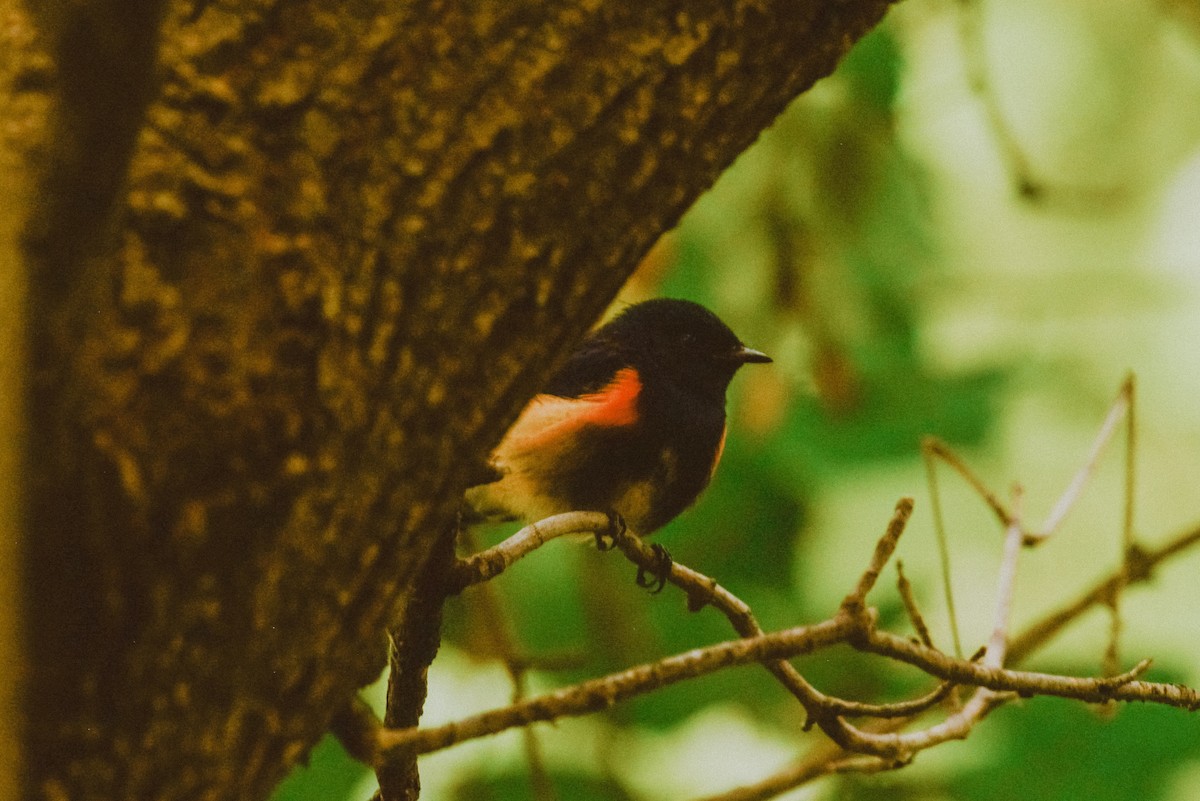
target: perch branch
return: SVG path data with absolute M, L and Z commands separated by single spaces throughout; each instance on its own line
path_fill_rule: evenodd
M 903 526 L 896 521 L 905 505 L 903 501 L 876 549 L 869 566 L 836 615 L 823 622 L 745 638 L 697 649 L 437 727 L 382 730 L 378 735 L 377 749 L 387 759 L 392 752 L 409 755 L 425 753 L 529 723 L 579 715 L 603 709 L 630 697 L 737 665 L 788 659 L 840 643 L 911 665 L 946 682 L 985 688 L 993 693 L 976 693 L 964 708 L 946 720 L 920 732 L 893 734 L 870 732 L 850 726 L 838 716 L 844 707 L 821 705 L 827 697 L 810 688 L 813 697 L 805 708 L 838 744 L 852 752 L 905 761 L 916 751 L 951 738 L 964 736 L 973 724 L 1011 695 L 1051 695 L 1096 703 L 1111 701 L 1145 701 L 1192 709 L 1200 708 L 1200 694 L 1188 687 L 1142 681 L 1139 677 L 1150 667 L 1147 659 L 1122 675 L 1105 678 L 1080 678 L 1000 668 L 1004 650 L 1002 638 L 994 636 L 996 653 L 981 663 L 953 658 L 928 646 L 876 629 L 874 611 L 862 606 L 863 594 L 869 590 L 893 550 Z M 668 578 L 672 583 L 691 581 L 688 590 L 716 597 L 714 581 L 675 563 Z M 1015 569 L 1005 569 L 997 606 L 998 620 L 1007 615 L 1007 595 Z M 1020 539 L 1019 523 L 1010 527 L 1010 543 Z M 741 601 L 730 595 L 730 600 L 749 611 Z M 1003 633 L 1006 622 L 996 627 Z
M 460 592 L 467 587 L 495 578 L 517 561 L 554 539 L 572 534 L 599 533 L 609 532 L 613 523 L 607 515 L 594 512 L 569 512 L 552 516 L 526 526 L 497 545 L 456 562 L 451 569 L 448 581 L 451 593 Z

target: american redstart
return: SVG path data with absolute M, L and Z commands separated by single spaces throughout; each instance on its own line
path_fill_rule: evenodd
M 490 457 L 500 479 L 469 489 L 466 500 L 480 514 L 502 513 L 532 521 L 566 511 L 596 511 L 618 514 L 636 534 L 647 535 L 662 527 L 693 503 L 710 481 L 723 451 L 726 432 L 725 394 L 732 377 L 743 364 L 771 362 L 765 353 L 746 347 L 716 315 L 693 301 L 657 299 L 635 304 L 589 335 L 527 406 Z

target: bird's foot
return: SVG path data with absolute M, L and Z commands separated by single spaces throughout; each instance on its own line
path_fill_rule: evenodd
M 615 511 L 610 510 L 607 514 L 609 523 L 608 528 L 604 530 L 595 532 L 595 538 L 596 546 L 599 551 L 608 551 L 615 547 L 619 539 L 623 537 L 627 530 L 627 525 L 623 517 Z
M 659 593 L 664 589 L 673 564 L 673 559 L 668 551 L 664 546 L 657 544 L 650 544 L 655 556 L 655 563 L 650 567 L 639 566 L 636 578 L 637 586 L 647 589 L 653 594 Z

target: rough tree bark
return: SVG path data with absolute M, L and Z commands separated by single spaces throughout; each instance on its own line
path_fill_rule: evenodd
M 29 4 L 35 15 L 0 0 L 6 67 L 0 77 L 6 157 L 40 185 L 18 212 L 31 226 L 24 250 L 0 240 L 29 278 L 25 584 L 29 798 L 261 799 L 308 749 L 357 687 L 376 677 L 386 653 L 382 631 L 414 605 L 412 591 L 472 472 L 539 381 L 608 303 L 645 250 L 795 96 L 829 71 L 853 41 L 879 20 L 890 0 L 706 0 L 634 4 L 581 0 L 436 1 L 182 0 L 168 3 L 89 0 Z

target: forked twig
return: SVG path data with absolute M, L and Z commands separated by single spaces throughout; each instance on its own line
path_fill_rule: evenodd
M 1023 545 L 1036 546 L 1057 532 L 1082 495 L 1117 427 L 1122 421 L 1126 422 L 1126 443 L 1122 521 L 1123 560 L 1136 549 L 1133 531 L 1136 429 L 1134 416 L 1135 378 L 1130 374 L 1125 379 L 1090 447 L 1087 457 L 1051 510 L 1043 524 L 1034 530 L 1021 528 Z M 928 437 L 922 443 L 942 569 L 942 581 L 956 654 L 961 656 L 961 652 L 950 572 L 950 558 L 936 477 L 935 462 L 940 461 L 953 469 L 986 503 L 1006 530 L 1017 521 L 1018 515 L 1001 501 L 956 453 L 936 438 Z M 1113 587 L 1107 601 L 1112 617 L 1104 661 L 1106 673 L 1115 673 L 1119 664 L 1120 600 L 1122 587 L 1119 583 Z
M 1024 544 L 1032 546 L 1043 542 L 1055 533 L 1074 507 L 1095 470 L 1117 426 L 1123 421 L 1127 422 L 1125 481 L 1125 505 L 1123 509 L 1123 533 L 1127 546 L 1132 544 L 1133 515 L 1134 463 L 1135 430 L 1131 415 L 1133 409 L 1135 388 L 1134 379 L 1131 375 L 1126 377 L 1091 446 L 1087 457 L 1051 510 L 1042 525 L 1032 530 L 1022 528 Z M 991 508 L 1001 525 L 1007 527 L 1013 522 L 1015 515 L 982 481 L 960 457 L 944 443 L 934 437 L 927 437 L 921 445 L 931 480 L 931 498 L 937 485 L 932 466 L 933 460 L 941 461 L 954 470 L 979 496 Z M 940 519 L 940 501 L 934 501 L 936 519 Z

